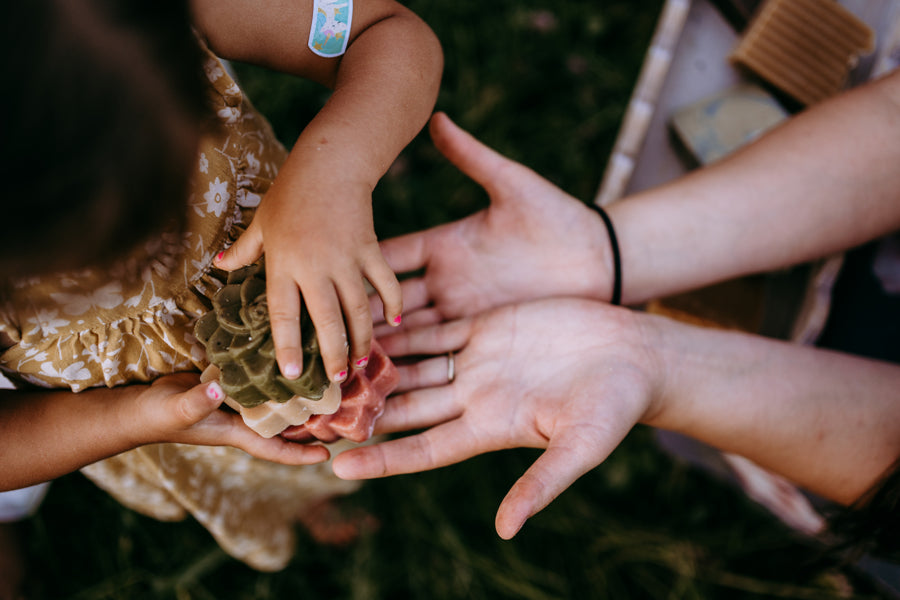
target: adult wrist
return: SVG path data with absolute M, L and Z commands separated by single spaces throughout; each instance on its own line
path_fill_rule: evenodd
M 588 206 L 596 212 L 601 219 L 606 229 L 608 237 L 611 261 L 612 285 L 609 302 L 614 305 L 620 305 L 622 294 L 622 272 L 620 252 L 618 241 L 614 225 L 608 213 L 598 204 L 590 203 Z

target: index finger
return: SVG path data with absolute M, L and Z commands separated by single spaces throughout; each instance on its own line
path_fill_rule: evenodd
M 424 471 L 454 464 L 494 449 L 487 446 L 475 436 L 462 420 L 457 419 L 448 423 L 434 427 L 422 433 L 369 446 L 351 449 L 340 454 L 333 459 L 332 467 L 334 472 L 339 478 L 349 480 L 377 478 Z

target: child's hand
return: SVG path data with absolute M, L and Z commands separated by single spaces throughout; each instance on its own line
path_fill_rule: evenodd
M 368 186 L 340 181 L 337 185 L 320 177 L 302 177 L 304 186 L 290 186 L 298 177 L 284 178 L 284 170 L 276 183 L 269 191 L 244 235 L 230 248 L 217 257 L 217 266 L 230 270 L 254 262 L 265 250 L 266 262 L 267 296 L 277 360 L 282 373 L 289 378 L 297 377 L 303 371 L 299 319 L 302 299 L 315 326 L 326 371 L 332 380 L 341 381 L 347 377 L 348 361 L 353 368 L 365 368 L 370 349 L 373 321 L 363 277 L 370 282 L 383 300 L 385 321 L 399 325 L 402 303 L 399 283 L 382 256 L 374 230 L 371 208 L 371 190 Z
M 198 376 L 192 373 L 181 373 L 160 378 L 143 390 L 137 398 L 139 414 L 138 420 L 142 425 L 142 434 L 150 437 L 151 442 L 161 441 L 212 446 L 232 446 L 240 449 L 259 459 L 291 465 L 314 464 L 329 459 L 329 453 L 323 446 L 298 444 L 287 441 L 277 436 L 269 439 L 263 438 L 244 424 L 242 418 L 235 413 L 218 410 L 226 395 L 217 382 L 196 385 Z

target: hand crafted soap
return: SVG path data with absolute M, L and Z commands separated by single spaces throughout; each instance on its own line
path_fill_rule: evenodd
M 284 438 L 296 441 L 319 440 L 329 442 L 344 438 L 359 442 L 367 440 L 372 434 L 376 420 L 383 412 L 386 396 L 397 386 L 398 370 L 374 339 L 369 362 L 365 371 L 354 371 L 342 385 L 330 382 L 326 376 L 314 328 L 306 310 L 302 306 L 300 322 L 303 356 L 303 371 L 298 379 L 287 379 L 280 373 L 275 357 L 266 299 L 264 266 L 261 262 L 230 273 L 225 286 L 213 297 L 213 309 L 198 320 L 195 326 L 195 335 L 206 348 L 210 365 L 201 376 L 202 382 L 218 379 L 226 395 L 225 403 L 239 413 L 246 425 L 263 437 L 269 438 L 284 433 Z
M 302 307 L 300 321 L 303 357 L 303 371 L 298 379 L 288 379 L 281 374 L 276 361 L 267 305 L 264 265 L 262 261 L 230 273 L 225 286 L 214 295 L 212 310 L 198 320 L 194 329 L 196 337 L 205 347 L 211 365 L 200 378 L 204 381 L 218 378 L 226 397 L 225 403 L 240 413 L 245 423 L 263 437 L 273 437 L 288 427 L 303 423 L 313 414 L 334 413 L 342 400 L 339 386 L 328 381 L 319 350 L 315 330 L 307 312 Z
M 850 70 L 861 55 L 869 53 L 874 49 L 874 31 L 835 0 L 767 0 L 760 8 L 730 57 L 733 63 L 754 73 L 803 105 L 810 105 L 835 94 L 843 88 Z
M 697 159 L 701 165 L 706 165 L 729 154 L 789 117 L 788 112 L 767 92 L 755 84 L 743 83 L 678 110 L 671 119 L 672 129 L 685 146 Z
M 275 359 L 275 348 L 271 333 L 267 302 L 264 264 L 260 262 L 231 272 L 224 287 L 217 292 L 212 301 L 213 308 L 196 322 L 194 330 L 196 337 L 205 346 L 208 360 L 220 369 L 220 384 L 227 395 L 242 406 L 250 408 L 270 400 L 281 402 L 300 396 L 313 400 L 322 398 L 330 384 L 320 355 L 316 333 L 305 307 L 301 305 L 300 322 L 303 358 L 303 371 L 297 379 L 288 379 L 281 374 Z
M 341 386 L 342 400 L 336 412 L 312 415 L 305 423 L 285 429 L 281 435 L 286 439 L 302 442 L 317 440 L 325 442 L 332 442 L 342 438 L 357 442 L 363 442 L 369 439 L 373 432 L 375 423 L 384 410 L 386 397 L 395 389 L 399 381 L 399 375 L 397 369 L 377 342 L 373 340 L 368 365 L 364 370 L 351 372 L 350 376 Z

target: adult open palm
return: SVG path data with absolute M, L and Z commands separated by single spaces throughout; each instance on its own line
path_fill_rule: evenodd
M 424 269 L 423 275 L 403 281 L 404 323 L 409 326 L 476 314 L 486 309 L 508 303 L 558 295 L 606 298 L 611 290 L 606 231 L 598 216 L 585 206 L 531 170 L 498 154 L 458 127 L 444 113 L 436 113 L 430 122 L 430 131 L 436 147 L 464 173 L 484 187 L 490 197 L 489 207 L 459 221 L 384 241 L 381 249 L 390 266 L 399 274 Z M 376 297 L 373 301 L 373 315 L 383 314 Z
M 547 449 L 508 492 L 497 513 L 496 526 L 501 537 L 512 538 L 528 517 L 534 515 L 583 474 L 602 462 L 651 408 L 658 373 L 651 350 L 645 344 L 633 312 L 601 303 L 575 299 L 551 299 L 502 307 L 477 316 L 399 332 L 380 341 L 391 356 L 433 356 L 411 364 L 400 364 L 400 395 L 390 398 L 375 431 L 388 433 L 428 428 L 422 433 L 344 452 L 333 460 L 334 472 L 342 478 L 360 479 L 416 472 L 453 464 L 483 453 L 520 446 Z M 454 351 L 456 379 L 448 384 L 448 357 L 440 354 Z

